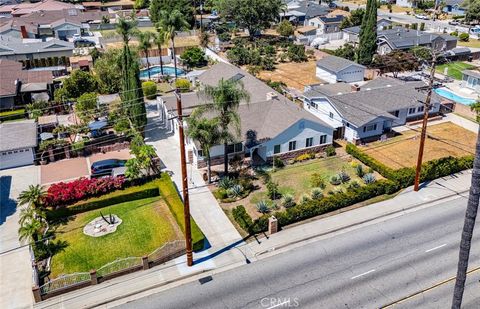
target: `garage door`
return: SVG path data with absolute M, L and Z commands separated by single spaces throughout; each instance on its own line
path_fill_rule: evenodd
M 23 149 L 19 150 L 4 152 L 0 152 L 0 169 L 10 168 L 33 164 L 33 156 L 32 149 Z

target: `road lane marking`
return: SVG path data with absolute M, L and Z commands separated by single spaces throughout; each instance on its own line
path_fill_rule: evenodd
M 366 272 L 353 277 L 350 279 L 355 279 L 362 276 L 366 275 L 375 271 L 375 269 L 371 269 L 373 270 L 370 270 Z
M 441 248 L 447 245 L 448 244 L 443 244 L 441 245 L 440 245 L 436 247 L 426 250 L 425 253 L 427 253 Z

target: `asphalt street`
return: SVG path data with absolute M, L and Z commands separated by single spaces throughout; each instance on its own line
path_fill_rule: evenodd
M 379 308 L 401 299 L 405 299 L 394 308 L 449 308 L 454 282 L 449 282 L 409 298 L 405 297 L 427 289 L 455 275 L 458 256 L 458 249 L 466 204 L 464 196 L 453 200 L 423 209 L 392 219 L 324 239 L 281 253 L 266 257 L 246 265 L 124 304 L 123 308 L 291 308 Z M 469 278 L 463 308 L 480 308 L 480 299 L 478 288 L 479 272 L 473 272 Z M 470 270 L 480 266 L 480 255 L 479 228 L 476 228 L 472 246 Z

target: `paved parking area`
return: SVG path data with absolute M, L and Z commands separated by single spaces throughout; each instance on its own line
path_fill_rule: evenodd
M 123 150 L 94 154 L 88 157 L 83 157 L 61 160 L 56 162 L 41 166 L 41 184 L 47 185 L 56 182 L 73 180 L 80 177 L 88 177 L 91 163 L 101 160 L 108 159 L 128 159 L 131 157 L 129 149 L 123 149 Z

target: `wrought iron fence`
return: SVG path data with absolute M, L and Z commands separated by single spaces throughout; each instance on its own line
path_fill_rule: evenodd
M 163 245 L 162 247 L 158 248 L 148 255 L 148 260 L 154 262 L 161 260 L 181 252 L 185 250 L 185 242 L 180 240 L 176 240 L 176 241 L 169 242 Z
M 118 259 L 103 266 L 97 270 L 97 276 L 101 277 L 114 273 L 130 268 L 137 266 L 141 266 L 142 265 L 142 261 L 141 257 L 128 257 L 126 258 Z
M 88 272 L 78 272 L 80 273 L 75 273 L 61 276 L 50 281 L 41 286 L 40 289 L 41 294 L 44 295 L 48 293 L 51 293 L 57 290 L 73 286 L 91 280 L 90 273 Z

